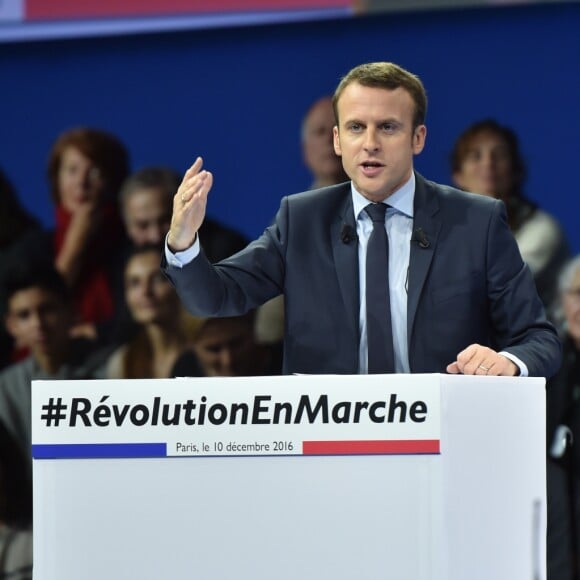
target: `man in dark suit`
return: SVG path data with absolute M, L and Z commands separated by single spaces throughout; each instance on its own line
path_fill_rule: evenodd
M 386 276 L 388 280 L 386 325 L 395 363 L 383 372 L 443 372 L 486 375 L 552 376 L 560 364 L 560 343 L 552 326 L 547 322 L 529 271 L 506 224 L 505 209 L 502 203 L 429 182 L 413 171 L 413 158 L 425 147 L 426 94 L 418 77 L 391 63 L 370 63 L 353 68 L 340 82 L 333 99 L 337 123 L 334 129 L 334 147 L 351 182 L 283 198 L 275 223 L 245 249 L 213 267 L 204 256 L 202 239 L 197 239 L 213 178 L 198 158 L 187 172 L 174 198 L 173 220 L 166 242 L 164 270 L 175 285 L 186 307 L 194 314 L 209 316 L 231 316 L 248 310 L 283 292 L 285 300 L 284 372 L 289 373 L 372 373 L 369 352 L 373 339 L 369 330 L 373 303 L 365 303 L 375 262 L 365 263 L 373 226 L 368 207 L 388 203 L 382 225 L 388 234 Z

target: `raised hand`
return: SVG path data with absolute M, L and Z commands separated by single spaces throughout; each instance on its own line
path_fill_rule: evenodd
M 173 210 L 170 228 L 167 240 L 170 250 L 174 252 L 185 250 L 193 244 L 199 229 L 204 220 L 207 202 L 207 197 L 213 183 L 213 174 L 203 169 L 203 159 L 198 156 L 194 163 L 186 172 L 173 200 Z

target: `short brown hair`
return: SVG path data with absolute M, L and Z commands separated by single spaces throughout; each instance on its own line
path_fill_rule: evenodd
M 126 148 L 116 136 L 101 130 L 85 127 L 71 129 L 61 133 L 53 145 L 49 154 L 47 170 L 53 201 L 57 205 L 60 200 L 58 188 L 58 176 L 63 155 L 66 149 L 73 147 L 79 151 L 98 167 L 102 174 L 109 194 L 116 196 L 129 171 L 129 156 Z
M 413 129 L 425 123 L 427 108 L 427 98 L 425 89 L 420 78 L 392 62 L 374 62 L 360 65 L 350 70 L 342 79 L 336 89 L 333 98 L 333 106 L 337 123 L 338 121 L 338 100 L 348 85 L 356 83 L 366 87 L 381 88 L 389 90 L 394 90 L 400 87 L 407 91 L 413 99 L 415 106 L 413 121 Z
M 159 166 L 150 166 L 139 169 L 129 176 L 123 183 L 119 193 L 119 199 L 122 211 L 124 214 L 127 201 L 135 191 L 146 189 L 155 188 L 161 190 L 163 194 L 166 198 L 168 210 L 171 212 L 173 197 L 177 191 L 182 180 L 181 175 L 172 168 Z

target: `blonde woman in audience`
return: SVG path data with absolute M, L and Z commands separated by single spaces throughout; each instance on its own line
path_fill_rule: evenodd
M 138 327 L 134 338 L 117 349 L 107 361 L 105 375 L 109 378 L 167 378 L 177 376 L 174 369 L 178 366 L 183 376 L 198 376 L 202 374 L 195 355 L 189 347 L 186 329 L 186 314 L 173 287 L 160 270 L 160 248 L 156 246 L 146 246 L 134 250 L 126 264 L 124 274 L 125 299 L 129 310 Z

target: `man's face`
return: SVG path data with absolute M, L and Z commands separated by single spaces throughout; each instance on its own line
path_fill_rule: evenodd
M 203 369 L 206 376 L 246 376 L 254 374 L 256 349 L 253 333 L 253 327 L 244 318 L 216 318 L 206 322 L 199 336 L 193 345 L 195 353 Z
M 353 182 L 357 190 L 370 201 L 377 202 L 382 201 L 402 186 L 411 176 L 413 168 L 413 156 L 421 152 L 425 144 L 426 128 L 423 124 L 413 130 L 414 103 L 409 93 L 401 88 L 390 90 L 363 86 L 357 83 L 352 83 L 345 88 L 338 101 L 338 125 L 334 130 L 334 147 L 337 154 L 342 156 L 344 169 Z
M 303 152 L 304 162 L 311 171 L 317 181 L 323 181 L 334 178 L 342 173 L 341 161 L 334 151 L 333 142 L 333 129 L 335 121 L 331 98 L 324 98 L 317 102 L 310 111 L 304 123 L 303 146 Z
M 464 190 L 501 199 L 505 198 L 510 192 L 514 184 L 513 164 L 508 145 L 501 136 L 491 131 L 483 131 L 472 137 L 459 170 L 452 175 L 455 183 Z
M 170 203 L 162 190 L 156 188 L 146 188 L 133 191 L 126 201 L 123 212 L 127 234 L 135 246 L 139 247 L 149 244 L 158 244 L 162 242 L 170 227 L 171 211 Z
M 98 202 L 103 195 L 105 184 L 101 171 L 84 155 L 77 149 L 71 146 L 64 150 L 60 163 L 58 174 L 58 191 L 60 203 L 68 212 L 73 213 L 84 204 Z
M 125 270 L 125 296 L 128 307 L 135 321 L 141 324 L 173 324 L 179 315 L 179 300 L 174 288 L 161 271 L 159 265 L 160 257 L 157 251 L 152 250 L 137 254 L 128 260 Z
M 19 346 L 28 348 L 37 356 L 51 353 L 57 350 L 67 341 L 71 320 L 69 309 L 59 298 L 49 291 L 39 287 L 30 287 L 16 292 L 8 301 L 8 311 L 6 317 L 6 329 Z

